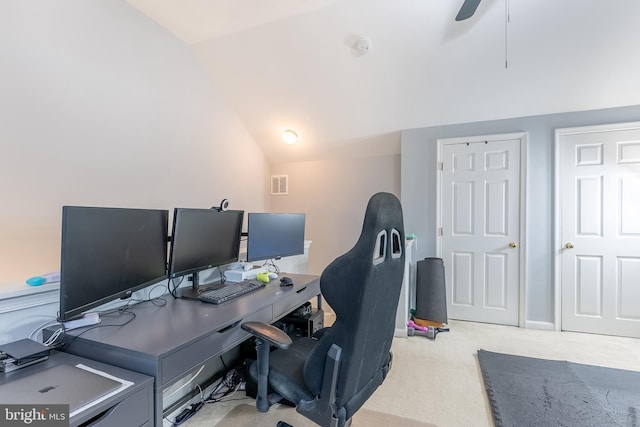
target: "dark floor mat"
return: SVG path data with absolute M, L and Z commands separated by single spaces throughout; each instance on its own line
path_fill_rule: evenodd
M 594 427 L 623 426 L 638 427 L 640 408 L 640 372 L 630 371 L 577 364 L 564 361 L 556 361 L 509 355 L 479 350 L 478 357 L 496 426 L 567 426 Z

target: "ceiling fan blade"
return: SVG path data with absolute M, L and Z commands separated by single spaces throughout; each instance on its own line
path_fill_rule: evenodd
M 481 0 L 465 0 L 461 7 L 455 19 L 456 21 L 460 21 L 465 20 L 471 17 L 475 12 Z

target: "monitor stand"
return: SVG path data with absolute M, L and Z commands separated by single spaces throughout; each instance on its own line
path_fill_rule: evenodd
M 200 293 L 205 290 L 211 288 L 215 288 L 223 285 L 216 283 L 212 285 L 200 287 L 199 282 L 199 272 L 192 273 L 192 285 L 189 289 L 187 287 L 180 289 L 179 296 L 181 298 L 191 300 L 200 300 Z
M 94 312 L 89 312 L 91 313 L 86 313 L 80 318 L 68 321 L 63 323 L 65 330 L 70 330 L 82 327 L 94 325 L 100 323 L 101 321 L 99 314 Z

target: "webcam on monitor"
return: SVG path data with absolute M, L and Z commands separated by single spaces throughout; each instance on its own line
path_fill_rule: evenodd
M 221 204 L 217 207 L 215 206 L 211 208 L 223 212 L 228 210 L 229 206 L 229 200 L 225 198 L 219 203 Z

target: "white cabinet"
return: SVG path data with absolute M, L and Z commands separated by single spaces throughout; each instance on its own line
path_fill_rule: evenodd
M 409 319 L 412 301 L 415 297 L 415 292 L 412 285 L 414 282 L 411 278 L 411 268 L 412 248 L 416 239 L 405 240 L 405 264 L 403 282 L 396 314 L 395 333 L 395 337 L 407 337 L 407 323 Z

